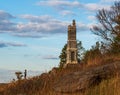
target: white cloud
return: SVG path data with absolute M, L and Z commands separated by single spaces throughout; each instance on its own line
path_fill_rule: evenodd
M 14 16 L 2 10 L 0 10 L 0 20 L 8 19 L 15 18 Z
M 87 17 L 89 18 L 88 19 L 92 21 L 96 21 L 96 17 L 91 15 Z
M 18 33 L 25 33 L 29 32 L 30 33 L 34 33 L 32 34 L 37 33 L 38 35 L 38 33 L 42 35 L 43 34 L 56 33 L 60 33 L 60 29 L 61 31 L 62 29 L 61 33 L 66 31 L 62 30 L 63 27 L 64 30 L 66 25 L 68 25 L 64 22 L 51 18 L 44 19 L 43 17 L 45 16 L 36 16 L 38 17 L 34 16 L 30 15 L 31 16 L 27 16 L 29 17 L 27 18 L 28 17 L 24 18 L 29 20 L 28 23 L 22 23 L 17 25 Z M 29 18 L 30 17 L 32 18 Z
M 41 38 L 46 37 L 46 36 L 39 33 L 35 33 L 31 32 L 32 33 L 28 32 L 27 33 L 23 32 L 25 33 L 12 33 L 13 36 L 21 37 L 28 38 Z
M 61 9 L 63 12 L 63 10 L 66 11 L 64 10 L 73 8 L 78 9 L 87 9 L 89 11 L 94 11 L 104 8 L 104 9 L 108 9 L 111 7 L 109 5 L 101 4 L 100 2 L 98 3 L 89 3 L 85 4 L 78 1 L 63 1 L 53 0 L 55 1 L 49 0 L 50 1 L 46 0 L 48 1 L 41 1 L 37 3 L 37 5 L 44 6 L 48 6 L 52 7 L 56 9 L 57 7 L 57 9 Z
M 70 16 L 68 15 L 72 16 L 70 15 L 75 15 L 75 13 L 71 11 L 67 10 L 63 10 L 65 11 L 61 11 L 60 14 L 64 16 Z
M 7 46 L 19 47 L 27 46 L 28 45 L 20 43 L 14 42 L 8 42 L 0 41 L 0 48 L 9 47 Z
M 61 21 L 54 18 L 50 16 L 46 15 L 40 16 L 30 15 L 26 14 L 28 15 L 23 15 L 19 16 L 20 20 L 21 18 L 28 21 L 24 23 L 24 22 L 19 23 L 19 22 L 14 23 L 11 21 L 9 21 L 8 17 L 6 18 L 0 22 L 0 32 L 8 33 L 14 36 L 25 37 L 39 38 L 48 36 L 49 35 L 61 33 L 66 33 L 67 31 L 67 26 L 72 22 Z M 85 25 L 82 23 L 78 22 L 77 25 L 78 30 L 80 31 L 84 31 L 88 30 L 88 29 L 87 25 Z M 71 12 L 67 11 L 62 12 L 65 14 L 63 15 L 71 14 L 69 13 Z M 10 17 L 11 19 L 12 14 Z M 8 14 L 10 13 L 5 13 Z
M 0 32 L 7 32 L 5 31 L 9 32 L 16 29 L 15 28 L 14 26 L 16 24 L 12 22 L 9 20 L 15 18 L 14 16 L 2 10 L 0 10 Z
M 118 1 L 120 0 L 101 0 L 101 2 L 109 2 L 107 3 Z
M 60 9 L 63 9 L 67 7 L 78 7 L 82 5 L 77 1 L 73 1 L 73 2 L 67 0 L 65 1 L 60 0 L 62 1 L 58 0 L 60 1 L 56 0 L 52 1 L 53 0 L 47 0 L 45 1 L 41 1 L 36 4 L 38 5 L 49 6 L 56 7 Z
M 81 22 L 77 23 L 77 31 L 85 31 L 89 30 L 89 28 L 88 24 L 80 23 Z
M 16 33 L 16 35 L 26 37 L 31 37 L 29 36 L 33 37 L 37 37 L 41 36 L 40 37 L 44 36 L 48 34 L 64 33 L 68 32 L 67 31 L 67 26 L 73 22 L 66 22 L 58 20 L 48 16 L 44 17 L 45 16 L 36 16 L 29 15 L 25 16 L 21 16 L 23 17 L 21 18 L 28 19 L 28 23 L 24 24 L 25 23 L 19 24 L 17 25 L 18 31 L 20 32 Z M 89 29 L 89 27 L 85 24 L 78 22 L 77 23 L 77 27 L 78 31 L 85 31 Z M 46 18 L 48 19 L 43 19 Z
M 109 5 L 105 5 L 94 3 L 89 3 L 84 5 L 86 9 L 87 9 L 91 11 L 96 11 L 104 8 L 105 9 L 110 9 L 110 6 Z
M 26 19 L 32 22 L 46 22 L 48 20 L 52 19 L 52 17 L 48 15 L 40 16 L 36 16 L 27 14 L 25 15 L 21 15 L 20 18 Z M 46 19 L 47 19 L 47 20 L 46 21 Z

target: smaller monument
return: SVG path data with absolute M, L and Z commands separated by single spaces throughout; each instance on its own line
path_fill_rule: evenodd
M 77 58 L 77 47 L 76 34 L 76 24 L 74 19 L 71 26 L 70 24 L 68 27 L 68 35 L 67 48 L 67 61 L 66 65 L 69 64 L 77 64 L 78 63 Z

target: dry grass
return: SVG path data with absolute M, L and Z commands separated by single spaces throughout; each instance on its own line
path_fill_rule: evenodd
M 102 81 L 100 84 L 87 90 L 85 93 L 85 95 L 120 95 L 120 79 L 117 77 L 114 78 Z
M 3 90 L 4 92 L 4 90 L 7 86 L 9 84 L 5 83 L 7 84 L 3 83 L 0 83 L 0 94 Z
M 119 77 L 111 78 L 113 79 L 104 80 L 98 85 L 94 87 L 92 87 L 88 89 L 83 93 L 77 92 L 78 93 L 67 94 L 63 94 L 55 93 L 52 88 L 54 82 L 61 76 L 62 72 L 63 72 L 65 71 L 61 71 L 59 74 L 57 71 L 57 77 L 55 74 L 55 76 L 53 75 L 49 76 L 49 74 L 44 74 L 40 76 L 35 77 L 30 79 L 18 81 L 14 83 L 9 84 L 4 93 L 4 95 L 120 95 L 120 81 Z M 66 69 L 66 72 L 70 73 L 69 69 L 68 72 Z
M 79 65 L 77 66 L 73 66 L 71 67 L 73 68 L 69 67 L 65 69 L 59 69 L 55 68 L 55 70 L 53 70 L 48 73 L 43 73 L 42 75 L 27 79 L 28 80 L 22 80 L 10 83 L 5 89 L 4 91 L 4 95 L 19 95 L 17 94 L 26 95 L 60 95 L 62 94 L 55 93 L 53 90 L 53 85 L 58 79 L 59 81 L 59 78 L 66 75 L 67 74 L 72 73 L 70 72 L 80 71 L 85 68 L 82 67 L 84 67 L 83 65 Z
M 119 54 L 115 55 L 110 54 L 112 55 L 110 55 L 109 54 L 100 56 L 99 55 L 95 57 L 94 58 L 90 57 L 89 58 L 87 61 L 87 66 L 89 67 L 90 66 L 94 66 L 98 65 L 107 64 L 108 62 L 108 64 L 116 61 L 120 61 L 120 54 L 118 55 Z
M 99 65 L 103 64 L 107 64 L 113 62 L 117 60 L 120 60 L 120 55 L 106 55 L 106 56 L 99 58 L 101 57 L 97 57 L 93 60 L 89 60 L 88 62 L 92 64 L 86 64 L 88 65 L 79 64 L 79 65 L 66 68 L 62 69 L 55 68 L 48 73 L 43 73 L 42 75 L 27 79 L 28 80 L 24 80 L 13 82 L 11 82 L 11 83 L 7 85 L 7 87 L 1 89 L 1 86 L 0 88 L 0 92 L 4 92 L 4 94 L 3 95 L 120 95 L 120 80 L 118 76 L 112 79 L 104 80 L 98 85 L 94 87 L 92 87 L 88 89 L 83 93 L 78 92 L 78 93 L 67 94 L 63 94 L 55 93 L 53 90 L 53 85 L 55 82 L 55 81 L 59 80 L 59 78 L 68 74 L 72 72 L 80 71 L 86 69 L 93 67 L 99 66 Z M 3 94 L 0 94 L 1 95 Z

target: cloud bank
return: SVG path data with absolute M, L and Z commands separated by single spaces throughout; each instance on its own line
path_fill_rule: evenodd
M 2 11 L 1 14 L 2 16 L 3 14 L 4 18 L 3 20 L 1 16 L 1 20 L 2 19 L 0 23 L 0 33 L 9 33 L 11 35 L 21 37 L 25 37 L 40 38 L 44 37 L 48 35 L 54 34 L 65 33 L 67 32 L 67 26 L 72 22 L 67 22 L 58 20 L 50 16 L 46 15 L 41 16 L 29 15 L 28 14 L 24 15 L 20 15 L 18 19 L 21 18 L 19 19 L 27 20 L 27 22 L 26 23 L 22 22 L 22 23 L 17 22 L 15 23 L 11 21 L 11 19 L 15 19 L 15 17 L 10 14 L 6 12 Z M 78 22 L 77 25 L 79 26 L 77 26 L 79 30 L 84 31 L 88 30 L 89 27 L 86 25 L 82 23 Z M 1 48 L 2 46 L 4 47 L 7 45 L 2 43 L 1 44 Z M 66 10 L 64 14 L 66 14 L 67 11 Z
M 67 0 L 64 1 L 60 0 L 62 1 L 58 0 L 53 0 L 55 1 L 49 0 L 45 0 L 47 1 L 41 1 L 37 3 L 37 5 L 48 6 L 55 7 L 59 9 L 69 8 L 68 7 L 70 8 L 82 6 L 82 4 L 81 4 L 77 1 L 75 1 L 71 2 Z
M 28 45 L 25 44 L 13 42 L 6 42 L 0 41 L 0 48 L 9 47 L 9 46 L 18 47 L 24 47 Z
M 15 23 L 14 23 L 10 20 L 16 18 L 12 15 L 4 11 L 0 10 L 0 32 L 9 32 L 15 30 L 15 26 L 14 28 Z
M 23 37 L 40 38 L 45 37 L 50 35 L 66 33 L 67 31 L 67 26 L 72 22 L 64 21 L 56 19 L 55 18 L 48 15 L 43 15 L 39 16 L 26 14 L 21 15 L 17 17 L 16 15 L 16 17 L 9 13 L 2 10 L 0 10 L 0 33 L 7 33 L 14 36 Z M 52 7 L 56 10 L 63 16 L 72 15 L 70 16 L 74 16 L 77 14 L 72 10 L 73 8 L 78 10 L 83 9 L 90 11 L 95 11 L 103 8 L 108 9 L 111 7 L 109 5 L 105 5 L 101 3 L 89 3 L 85 4 L 78 1 L 77 0 L 75 1 L 63 0 L 65 1 L 57 0 L 45 0 L 47 1 L 43 1 L 37 2 L 38 7 L 39 6 L 47 6 Z M 86 24 L 79 22 L 77 22 L 77 27 L 78 31 L 88 31 L 90 28 L 92 24 Z M 20 19 L 21 21 L 22 22 L 14 22 L 13 19 Z M 1 42 L 1 47 L 6 47 L 6 45 L 2 43 Z M 88 19 L 94 19 L 94 17 L 88 16 Z M 26 22 L 23 21 L 23 23 L 22 20 L 26 20 Z
M 103 8 L 108 9 L 111 7 L 105 4 L 97 3 L 89 3 L 85 4 L 78 1 L 69 1 L 71 0 L 67 1 L 69 0 L 63 1 L 57 0 L 51 1 L 53 0 L 45 0 L 47 1 L 43 1 L 37 2 L 37 5 L 42 6 L 49 6 L 55 8 L 56 8 L 62 11 L 63 10 L 73 8 L 78 9 L 82 9 L 80 8 L 85 9 L 87 9 L 89 11 L 95 11 Z M 107 1 L 109 0 L 105 0 Z

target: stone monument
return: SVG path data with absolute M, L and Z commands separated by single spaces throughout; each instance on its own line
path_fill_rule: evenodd
M 66 65 L 69 64 L 77 64 L 78 63 L 77 58 L 77 47 L 76 34 L 76 24 L 74 19 L 71 26 L 70 24 L 68 27 L 68 34 L 67 47 L 67 60 Z

